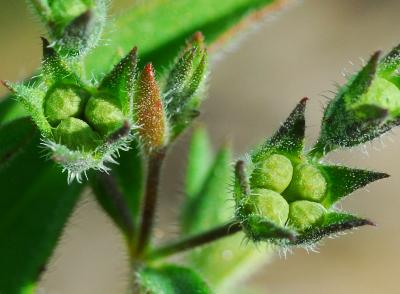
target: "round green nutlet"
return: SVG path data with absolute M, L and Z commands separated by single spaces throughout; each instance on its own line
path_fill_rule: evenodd
M 125 120 L 126 120 L 122 112 L 116 105 L 109 101 L 104 99 L 95 97 L 91 97 L 88 102 L 85 109 L 85 116 L 87 120 L 92 126 L 96 131 L 105 136 L 113 132 L 122 127 Z
M 257 208 L 257 212 L 258 212 L 263 216 L 277 224 L 281 226 L 284 226 L 288 218 L 289 210 L 289 205 L 285 199 L 278 193 L 271 190 L 265 189 L 256 189 L 252 191 L 250 196 L 252 201 L 253 201 Z
M 61 121 L 61 122 L 58 126 L 53 132 L 56 142 L 66 145 L 69 148 L 73 150 L 84 150 L 86 151 L 95 149 L 100 140 L 99 135 L 95 132 L 92 129 L 87 123 L 79 119 L 71 117 Z
M 316 167 L 310 164 L 306 163 L 298 164 L 294 169 L 292 182 L 290 184 L 284 195 L 289 201 L 300 200 L 300 199 L 313 201 L 320 202 L 325 195 L 327 187 L 327 183 L 323 175 L 320 170 Z
M 51 91 L 45 99 L 44 106 L 44 113 L 48 120 L 51 125 L 56 126 L 60 121 L 69 117 L 78 116 L 82 114 L 84 107 L 85 99 L 78 89 L 73 88 L 69 87 L 65 87 L 61 88 L 57 88 Z
M 273 154 L 259 164 L 254 171 L 251 178 L 251 186 L 253 187 L 269 189 L 279 193 L 283 192 L 287 188 L 291 181 L 293 173 L 293 167 L 291 161 L 286 157 L 282 155 L 278 154 Z
M 315 224 L 319 223 L 323 218 L 327 210 L 319 203 L 303 200 L 299 200 L 301 201 L 296 201 L 291 203 L 289 207 L 289 224 L 298 230 L 302 231 L 310 227 Z

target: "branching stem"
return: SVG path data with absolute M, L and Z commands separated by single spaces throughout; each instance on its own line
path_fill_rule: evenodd
M 145 192 L 144 198 L 142 206 L 142 210 L 140 226 L 139 235 L 138 241 L 136 249 L 136 255 L 138 256 L 142 255 L 146 248 L 149 242 L 151 237 L 151 233 L 154 223 L 155 213 L 158 195 L 160 176 L 162 166 L 165 156 L 166 152 L 164 148 L 163 150 L 155 151 L 149 154 L 148 161 L 148 168 Z
M 198 247 L 203 245 L 234 234 L 242 230 L 242 225 L 235 220 L 233 220 L 225 224 L 193 236 L 188 237 L 171 243 L 163 246 L 152 251 L 146 258 L 150 260 L 153 260 L 165 257 Z

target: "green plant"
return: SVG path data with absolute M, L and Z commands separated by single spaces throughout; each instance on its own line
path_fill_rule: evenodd
M 267 242 L 273 248 L 284 250 L 293 246 L 311 247 L 326 236 L 364 225 L 372 225 L 372 221 L 337 210 L 335 204 L 355 190 L 388 175 L 381 173 L 328 164 L 322 160 L 328 153 L 338 148 L 347 148 L 370 141 L 400 124 L 400 84 L 398 74 L 400 47 L 395 48 L 381 60 L 376 52 L 366 65 L 341 88 L 325 109 L 319 140 L 311 150 L 304 150 L 305 116 L 306 98 L 302 99 L 278 131 L 257 148 L 236 161 L 235 168 L 231 167 L 232 155 L 229 145 L 224 145 L 214 156 L 204 128 L 195 129 L 190 146 L 185 187 L 186 197 L 181 216 L 182 235 L 177 241 L 157 247 L 151 241 L 158 191 L 158 184 L 164 158 L 174 142 L 199 114 L 208 72 L 208 54 L 215 52 L 221 43 L 245 24 L 257 19 L 282 2 L 269 0 L 236 0 L 222 1 L 200 0 L 148 1 L 133 8 L 115 19 L 111 26 L 106 16 L 107 0 L 30 0 L 30 4 L 48 29 L 49 42 L 43 37 L 43 63 L 38 75 L 23 83 L 3 82 L 16 99 L 6 98 L 0 102 L 0 182 L 2 189 L 0 200 L 0 293 L 32 293 L 48 261 L 66 222 L 84 187 L 89 186 L 106 213 L 111 217 L 125 238 L 132 272 L 131 292 L 170 293 L 196 293 L 223 292 L 244 272 L 255 269 L 262 253 L 254 249 L 258 242 Z M 168 264 L 167 257 L 187 250 L 182 266 Z M 165 13 L 166 6 L 177 13 L 173 15 Z M 244 238 L 250 242 L 245 246 L 239 246 Z M 103 34 L 107 45 L 100 42 Z M 40 154 L 45 149 L 47 159 Z M 234 199 L 234 208 L 229 202 Z

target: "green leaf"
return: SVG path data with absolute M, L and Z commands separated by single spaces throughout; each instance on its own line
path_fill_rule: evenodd
M 271 152 L 275 152 L 277 151 L 286 155 L 292 156 L 300 155 L 302 152 L 304 147 L 305 125 L 305 109 L 308 98 L 303 98 L 298 104 L 286 120 L 274 135 L 270 138 L 257 150 L 252 154 L 252 158 L 253 162 L 257 162 L 262 160 L 269 156 Z
M 14 156 L 12 164 L 0 168 L 0 185 L 2 189 L 0 201 L 0 292 L 10 294 L 27 293 L 28 289 L 33 289 L 56 245 L 68 218 L 72 211 L 79 197 L 82 187 L 76 184 L 67 185 L 66 176 L 61 173 L 59 168 L 52 162 L 43 158 L 38 147 L 40 141 L 38 132 L 34 131 L 31 139 L 23 150 Z M 0 134 L 0 138 L 11 134 L 7 131 L 17 128 L 18 124 L 24 125 L 23 121 L 15 121 L 12 126 L 1 128 L 0 132 L 6 132 L 6 134 Z
M 0 171 L 5 168 L 22 152 L 26 149 L 26 147 L 31 141 L 34 138 L 36 131 L 34 127 L 29 118 L 24 118 L 15 120 L 5 125 L 0 126 Z
M 230 165 L 231 161 L 231 152 L 229 147 L 223 146 L 217 155 L 213 163 L 201 188 L 195 196 L 191 198 L 188 198 L 184 209 L 182 220 L 183 229 L 186 234 L 193 234 L 212 227 L 227 220 L 233 214 L 233 210 L 225 209 L 230 206 L 227 202 L 229 198 L 228 193 L 229 185 L 232 175 L 232 169 Z
M 234 214 L 234 207 L 230 190 L 232 178 L 231 152 L 227 146 L 221 148 L 213 163 L 211 148 L 205 128 L 199 127 L 194 132 L 189 150 L 189 157 L 186 181 L 186 201 L 182 217 L 184 223 L 183 227 L 185 235 L 195 234 L 230 220 Z M 238 233 L 234 235 L 203 246 L 191 252 L 186 257 L 186 264 L 200 273 L 214 287 L 220 292 L 222 287 L 229 287 L 232 279 L 226 280 L 233 276 L 256 269 L 258 264 L 262 263 L 265 259 L 265 252 L 257 251 L 252 243 L 242 247 L 242 242 L 245 237 L 243 233 Z
M 327 181 L 328 185 L 327 189 L 327 193 L 322 203 L 326 208 L 328 208 L 340 200 L 354 191 L 365 186 L 370 183 L 381 179 L 389 177 L 389 175 L 384 173 L 377 172 L 359 169 L 355 169 L 343 166 L 318 165 L 318 167 L 323 173 Z
M 17 103 L 14 99 L 11 98 L 11 95 L 8 95 L 3 98 L 3 100 L 0 100 L 0 125 L 2 125 L 12 121 L 19 118 L 28 116 L 28 115 L 25 109 L 21 103 Z
M 212 293 L 211 289 L 208 286 L 195 272 L 190 269 L 173 265 L 165 265 L 157 268 L 146 267 L 140 270 L 138 274 L 139 282 L 142 293 L 157 294 L 184 294 L 188 293 L 207 294 Z
M 109 71 L 111 66 L 116 63 L 119 58 L 116 53 L 118 47 L 125 54 L 136 44 L 141 52 L 141 60 L 143 64 L 152 61 L 157 68 L 167 65 L 169 61 L 173 59 L 187 38 L 197 31 L 203 31 L 207 44 L 214 44 L 222 42 L 247 25 L 260 19 L 269 12 L 282 6 L 283 1 L 275 0 L 228 0 L 224 1 L 204 0 L 193 1 L 185 0 L 169 0 L 165 1 L 145 1 L 138 4 L 128 11 L 116 18 L 115 23 L 106 30 L 103 39 L 107 40 L 107 44 L 94 49 L 86 61 L 87 71 L 97 76 Z M 173 13 L 165 13 L 165 11 L 173 11 Z
M 103 208 L 125 234 L 129 238 L 134 238 L 136 233 L 136 229 L 138 225 L 141 199 L 143 192 L 144 182 L 143 159 L 138 144 L 135 142 L 131 144 L 131 149 L 127 152 L 120 152 L 119 165 L 114 165 L 112 170 L 110 176 L 103 173 L 98 173 L 90 178 L 90 183 L 94 191 L 96 198 Z
M 354 229 L 354 228 L 366 225 L 375 225 L 370 221 L 350 214 L 333 211 L 332 212 L 328 212 L 325 216 L 322 224 L 316 225 L 307 230 L 296 238 L 296 241 L 292 242 L 292 245 L 311 245 L 325 237 L 333 235 L 348 230 Z
M 189 148 L 186 176 L 185 187 L 185 192 L 186 196 L 192 199 L 197 196 L 206 178 L 211 165 L 213 156 L 208 135 L 204 127 L 198 127 L 194 130 Z

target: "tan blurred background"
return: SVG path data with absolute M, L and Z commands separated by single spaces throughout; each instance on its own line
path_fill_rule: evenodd
M 202 119 L 209 128 L 216 147 L 228 137 L 233 139 L 236 154 L 241 154 L 275 130 L 302 96 L 311 97 L 308 110 L 308 134 L 310 144 L 316 138 L 325 95 L 330 96 L 329 90 L 335 90 L 335 82 L 344 82 L 342 72 L 346 70 L 351 72 L 361 64 L 360 57 L 366 59 L 376 49 L 388 49 L 400 42 L 400 0 L 309 0 L 294 6 L 246 37 L 217 63 L 212 73 L 209 100 L 205 103 Z M 343 202 L 343 208 L 375 220 L 378 224 L 377 228 L 366 227 L 338 239 L 325 241 L 319 249 L 320 253 L 308 253 L 303 250 L 296 250 L 285 259 L 278 256 L 248 281 L 248 285 L 256 288 L 259 293 L 400 293 L 399 279 L 400 245 L 400 162 L 399 151 L 400 137 L 398 131 L 367 147 L 368 154 L 361 152 L 361 148 L 335 154 L 330 158 L 334 161 L 389 172 L 393 177 L 370 186 L 365 190 L 354 193 L 353 197 Z M 82 200 L 68 227 L 41 285 L 41 293 L 56 294 L 100 294 L 123 293 L 126 282 L 126 260 L 120 235 L 88 195 Z M 0 78 L 14 80 L 23 78 L 38 65 L 40 56 L 39 35 L 44 32 L 27 11 L 22 0 L 14 1 L 0 0 Z M 184 172 L 184 157 L 182 152 L 186 151 L 187 138 L 183 138 L 172 153 L 165 172 L 159 220 L 163 225 L 163 234 L 170 234 L 177 231 L 176 223 L 171 219 L 178 211 Z M 129 1 L 115 1 L 117 5 L 129 5 Z

